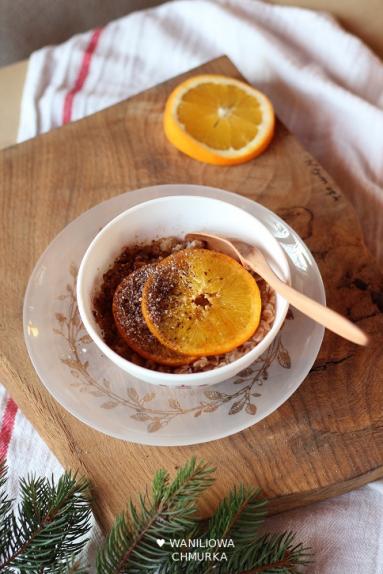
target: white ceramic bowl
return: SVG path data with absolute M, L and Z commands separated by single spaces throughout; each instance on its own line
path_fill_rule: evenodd
M 287 312 L 288 303 L 277 294 L 276 301 L 276 315 L 272 328 L 261 342 L 249 352 L 231 363 L 205 372 L 186 374 L 165 374 L 139 366 L 123 358 L 106 345 L 93 315 L 93 298 L 95 291 L 101 282 L 103 273 L 109 268 L 124 246 L 169 236 L 184 237 L 186 233 L 194 231 L 204 231 L 243 240 L 260 247 L 274 269 L 283 280 L 290 281 L 290 272 L 288 263 L 284 253 L 276 240 L 259 220 L 234 205 L 219 200 L 200 196 L 166 196 L 139 204 L 118 215 L 98 233 L 88 248 L 81 262 L 77 282 L 77 298 L 79 311 L 86 330 L 99 348 L 110 360 L 123 370 L 137 378 L 153 384 L 172 386 L 195 386 L 216 384 L 228 379 L 247 367 L 265 351 L 280 330 Z

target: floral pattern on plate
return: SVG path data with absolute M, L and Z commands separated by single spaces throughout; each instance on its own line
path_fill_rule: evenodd
M 31 276 L 24 302 L 24 332 L 30 357 L 41 380 L 54 397 L 72 414 L 87 424 L 109 435 L 134 442 L 163 446 L 195 444 L 228 436 L 251 426 L 278 408 L 298 387 L 309 371 L 317 355 L 323 335 L 323 328 L 294 310 L 294 320 L 287 320 L 282 330 L 265 353 L 247 369 L 233 378 L 217 385 L 191 389 L 154 386 L 135 379 L 115 366 L 99 351 L 85 331 L 78 314 L 75 292 L 77 268 L 87 247 L 100 228 L 120 212 L 140 202 L 163 195 L 182 194 L 207 195 L 228 201 L 248 211 L 260 219 L 279 241 L 289 260 L 294 286 L 324 303 L 324 290 L 319 271 L 307 247 L 286 223 L 271 211 L 246 198 L 217 189 L 191 185 L 164 185 L 126 193 L 98 205 L 82 215 L 64 229 L 54 240 L 41 257 Z
M 89 361 L 81 351 L 86 346 L 95 344 L 85 330 L 78 312 L 75 289 L 77 267 L 72 263 L 69 270 L 71 281 L 66 284 L 64 293 L 58 295 L 58 300 L 64 303 L 64 310 L 54 313 L 58 324 L 52 331 L 65 339 L 69 353 L 62 357 L 61 361 L 67 366 L 74 380 L 70 382 L 70 386 L 101 400 L 100 407 L 109 410 L 121 406 L 132 410 L 130 417 L 145 424 L 148 432 L 158 431 L 177 417 L 190 414 L 196 417 L 213 412 L 225 406 L 227 415 L 235 415 L 243 410 L 251 416 L 257 413 L 256 398 L 261 397 L 260 389 L 268 377 L 268 370 L 275 359 L 279 365 L 287 369 L 291 368 L 290 356 L 282 341 L 282 334 L 278 335 L 264 354 L 249 367 L 232 379 L 233 385 L 241 385 L 230 392 L 223 392 L 211 388 L 203 391 L 204 398 L 200 397 L 195 404 L 185 406 L 176 398 L 169 398 L 166 408 L 155 408 L 152 403 L 156 397 L 156 391 L 140 393 L 133 387 L 127 387 L 124 394 L 113 391 L 109 380 L 104 378 L 99 380 L 91 375 Z

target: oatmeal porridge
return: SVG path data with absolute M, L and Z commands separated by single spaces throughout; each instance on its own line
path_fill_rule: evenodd
M 193 373 L 207 371 L 232 362 L 253 349 L 265 336 L 271 328 L 274 321 L 276 301 L 274 292 L 266 282 L 255 274 L 251 273 L 259 289 L 260 303 L 260 314 L 258 326 L 248 339 L 229 351 L 221 354 L 192 356 L 167 347 L 154 336 L 141 312 L 142 294 L 145 284 L 156 274 L 156 269 L 160 263 L 164 264 L 166 259 L 184 250 L 206 250 L 206 245 L 200 241 L 190 241 L 173 237 L 167 237 L 144 244 L 140 244 L 124 247 L 121 252 L 105 273 L 93 299 L 93 311 L 95 319 L 101 331 L 104 342 L 114 351 L 124 358 L 136 364 L 156 371 L 180 374 Z M 199 304 L 202 308 L 209 303 L 199 296 Z

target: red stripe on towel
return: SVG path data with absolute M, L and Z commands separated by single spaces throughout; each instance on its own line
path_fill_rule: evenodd
M 16 416 L 18 408 L 15 402 L 10 398 L 8 398 L 2 420 L 1 424 L 0 435 L 0 460 L 5 459 L 7 455 L 9 444 L 11 439 L 15 421 Z
M 63 125 L 71 121 L 74 96 L 81 90 L 88 75 L 92 58 L 98 43 L 102 28 L 98 28 L 93 31 L 88 45 L 84 54 L 80 69 L 74 87 L 65 95 L 63 114 Z M 9 398 L 7 401 L 1 424 L 0 433 L 0 460 L 5 459 L 8 452 L 8 448 L 11 440 L 18 408 L 13 399 Z
M 98 43 L 103 28 L 96 28 L 93 32 L 88 45 L 84 54 L 80 69 L 74 86 L 65 96 L 62 123 L 65 124 L 70 122 L 72 118 L 72 113 L 74 96 L 81 90 L 88 75 L 92 58 Z

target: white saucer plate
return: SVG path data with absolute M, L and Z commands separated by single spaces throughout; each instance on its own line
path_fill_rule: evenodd
M 233 378 L 214 386 L 191 389 L 173 389 L 151 385 L 134 378 L 121 370 L 99 351 L 86 332 L 80 320 L 76 304 L 75 285 L 78 267 L 88 246 L 100 229 L 121 212 L 141 202 L 167 195 L 203 195 L 223 200 L 244 209 L 256 217 L 267 227 L 283 248 L 288 258 L 294 287 L 320 302 L 325 304 L 325 292 L 319 270 L 310 252 L 298 235 L 278 216 L 259 204 L 241 196 L 218 189 L 193 185 L 162 185 L 128 192 L 99 204 L 83 214 L 65 228 L 50 244 L 39 260 L 32 274 L 25 294 L 23 319 L 26 344 L 33 365 L 45 387 L 62 406 L 81 421 L 106 434 L 131 442 L 161 446 L 191 445 L 219 439 L 236 433 L 253 425 L 274 411 L 289 398 L 306 377 L 316 358 L 322 341 L 324 329 L 295 310 L 268 350 L 247 369 Z

